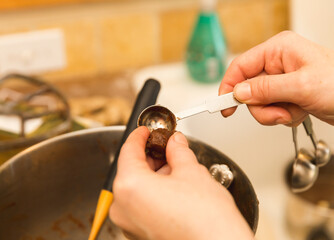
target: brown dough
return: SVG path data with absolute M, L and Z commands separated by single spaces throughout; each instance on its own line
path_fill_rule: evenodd
M 168 140 L 170 137 L 176 131 L 170 131 L 167 129 L 161 128 L 157 128 L 159 129 L 156 129 L 151 132 L 146 144 L 146 151 L 153 159 L 158 160 L 166 160 L 166 148 Z

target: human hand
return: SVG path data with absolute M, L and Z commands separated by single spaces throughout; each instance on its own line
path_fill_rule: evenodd
M 303 121 L 307 114 L 311 114 L 324 121 L 334 125 L 334 51 L 320 46 L 307 40 L 292 32 L 286 31 L 273 37 L 267 41 L 251 49 L 233 60 L 226 72 L 219 89 L 219 95 L 233 91 L 235 96 L 239 101 L 247 104 L 250 111 L 256 120 L 262 124 L 268 125 L 283 124 L 291 126 L 295 126 Z M 235 108 L 222 111 L 224 117 L 230 116 L 235 110 Z
M 212 178 L 205 166 L 199 164 L 194 154 L 189 148 L 186 138 L 178 132 L 171 136 L 167 144 L 166 155 L 168 165 L 165 165 L 155 172 L 153 161 L 145 155 L 145 147 L 149 132 L 146 127 L 140 127 L 132 132 L 122 148 L 118 162 L 118 167 L 114 185 L 114 201 L 110 210 L 110 217 L 112 221 L 126 232 L 132 239 L 180 239 L 185 240 L 208 239 L 212 240 L 219 239 L 253 239 L 253 234 L 248 225 L 238 210 L 232 197 L 228 191 Z

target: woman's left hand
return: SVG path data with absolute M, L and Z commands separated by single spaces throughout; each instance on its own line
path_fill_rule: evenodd
M 183 134 L 176 132 L 168 141 L 166 152 L 167 161 L 168 165 L 165 165 L 157 171 L 153 170 L 154 166 L 152 159 L 146 158 L 145 147 L 149 132 L 146 127 L 138 127 L 129 137 L 123 146 L 119 158 L 117 174 L 114 184 L 114 201 L 110 210 L 110 216 L 112 221 L 135 239 L 180 239 L 185 240 L 208 239 L 212 240 L 219 239 L 253 239 L 253 234 L 236 206 L 232 197 L 228 191 L 212 178 L 205 166 L 199 164 L 194 153 L 189 149 L 187 141 Z

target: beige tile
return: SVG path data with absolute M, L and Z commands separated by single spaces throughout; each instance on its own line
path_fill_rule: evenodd
M 92 75 L 98 73 L 98 65 L 96 57 L 96 49 L 95 47 L 96 43 L 95 28 L 93 23 L 87 20 L 77 20 L 72 22 L 66 22 L 57 24 L 53 24 L 37 27 L 40 29 L 54 28 L 58 28 L 62 29 L 64 33 L 66 49 L 67 65 L 65 69 L 49 73 L 43 75 L 51 78 L 67 78 L 76 77 L 78 78 Z
M 139 14 L 126 14 L 115 16 L 102 20 L 101 27 L 101 54 L 102 60 L 101 65 L 104 72 L 117 72 L 127 68 L 134 68 L 143 66 L 153 64 L 155 59 L 155 52 L 157 51 L 156 30 L 156 19 L 154 14 Z
M 30 28 L 18 26 L 14 26 L 11 28 L 1 28 L 1 25 L 0 27 L 0 36 L 7 35 L 11 34 L 22 33 L 30 31 Z
M 221 20 L 222 25 L 225 33 L 228 45 L 230 51 L 236 53 L 242 52 L 262 42 L 267 39 L 267 33 L 268 9 L 267 0 L 248 0 L 246 1 L 232 1 L 222 2 L 219 5 L 218 10 Z
M 3 35 L 17 33 L 21 33 L 46 29 L 60 28 L 63 31 L 65 40 L 66 58 L 66 67 L 63 69 L 45 73 L 40 75 L 46 78 L 51 79 L 59 79 L 77 77 L 81 77 L 89 75 L 96 74 L 98 70 L 94 45 L 95 41 L 94 30 L 94 26 L 91 22 L 83 20 L 79 20 L 63 22 L 55 22 L 53 21 L 29 24 L 29 19 L 22 19 L 22 23 L 25 25 L 29 25 L 29 27 L 19 25 L 7 26 L 4 28 L 0 29 L 0 35 Z
M 188 8 L 190 9 L 185 9 L 171 10 L 161 13 L 160 20 L 160 27 L 161 59 L 163 61 L 178 61 L 183 59 L 190 36 L 192 32 L 193 27 L 195 23 L 198 10 L 193 7 Z
M 46 16 L 43 9 L 35 10 L 35 14 L 21 14 L 25 11 L 17 12 L 17 17 L 7 16 L 12 20 L 0 25 L 0 35 L 35 30 L 51 28 L 61 28 L 64 32 L 66 44 L 67 65 L 65 69 L 42 75 L 50 79 L 85 78 L 102 73 L 116 73 L 131 68 L 136 68 L 161 62 L 179 61 L 183 59 L 190 36 L 197 17 L 198 10 L 197 5 L 183 0 L 183 4 L 170 1 L 167 7 L 159 5 L 161 7 L 139 10 L 125 7 L 119 12 L 115 10 L 108 12 L 94 12 L 94 8 L 89 13 L 81 13 L 79 9 L 74 9 L 74 16 L 55 10 L 54 15 Z M 219 3 L 218 10 L 230 50 L 236 53 L 242 52 L 263 41 L 280 31 L 288 28 L 288 0 L 224 0 Z M 6 16 L 0 18 L 6 21 Z M 143 0 L 143 4 L 150 4 Z
M 271 9 L 273 18 L 272 27 L 271 25 L 272 34 L 276 34 L 284 30 L 288 30 L 290 28 L 289 23 L 289 1 L 287 0 L 273 0 L 275 1 L 271 1 Z

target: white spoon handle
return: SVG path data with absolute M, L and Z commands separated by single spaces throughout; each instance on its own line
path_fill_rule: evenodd
M 177 121 L 197 114 L 207 111 L 210 113 L 212 113 L 240 105 L 241 103 L 234 98 L 233 93 L 233 92 L 226 94 L 209 98 L 202 104 L 198 106 L 182 111 L 176 114 L 175 113 Z

